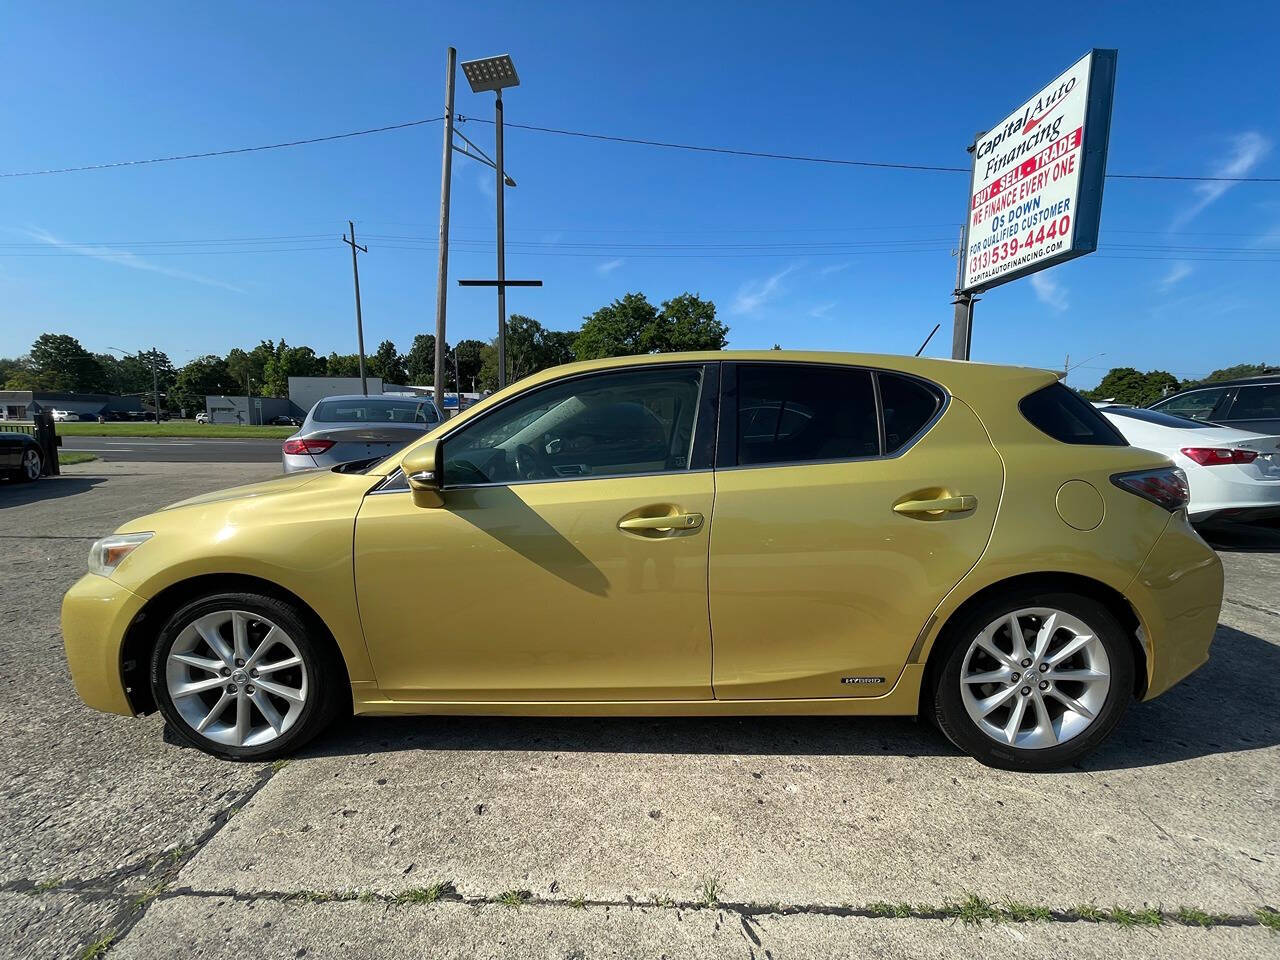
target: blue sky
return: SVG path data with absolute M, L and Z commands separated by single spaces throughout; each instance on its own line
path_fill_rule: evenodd
M 1280 21 L 1275 5 L 1234 5 L 1225 25 L 1197 4 L 1101 4 L 1025 10 L 1000 6 L 707 3 L 187 4 L 10 4 L 3 32 L 9 92 L 0 103 L 1 173 L 273 143 L 440 115 L 446 46 L 455 45 L 461 60 L 510 51 L 523 83 L 506 95 L 507 121 L 635 137 L 857 159 L 965 166 L 965 145 L 1094 45 L 1120 50 L 1109 171 L 1280 176 L 1280 122 L 1273 47 Z M 433 332 L 441 128 L 424 126 L 341 141 L 238 156 L 0 181 L 0 355 L 22 354 L 40 331 L 70 332 L 92 350 L 159 346 L 177 362 L 270 337 L 347 353 L 355 348 L 349 251 L 338 240 L 350 218 L 371 248 L 360 264 L 367 343 L 389 338 L 406 350 L 415 332 Z M 656 302 L 688 289 L 715 300 L 735 346 L 913 352 L 936 321 L 944 324 L 927 353 L 949 354 L 955 239 L 968 180 L 961 174 L 888 171 L 716 156 L 508 130 L 507 167 L 520 186 L 507 192 L 508 276 L 543 278 L 543 289 L 512 291 L 508 307 L 561 330 L 625 291 L 641 290 Z M 1280 250 L 1280 184 L 1220 186 L 1111 180 L 1106 187 L 1099 253 L 991 291 L 976 307 L 974 359 L 1048 366 L 1089 359 L 1070 381 L 1088 387 L 1111 365 L 1165 368 L 1185 377 L 1238 361 L 1280 361 L 1277 307 Z M 493 275 L 492 174 L 477 162 L 455 158 L 448 339 L 493 336 L 493 291 L 457 289 L 455 278 Z M 493 96 L 473 94 L 459 75 L 458 113 L 490 119 Z M 470 121 L 460 128 L 487 150 L 493 127 Z

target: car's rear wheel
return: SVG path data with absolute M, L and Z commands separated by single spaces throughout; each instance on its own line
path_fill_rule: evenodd
M 1134 692 L 1134 652 L 1124 629 L 1106 607 L 1092 598 L 1070 593 L 1020 592 L 982 603 L 949 627 L 933 676 L 933 710 L 938 725 L 954 744 L 985 764 L 1012 770 L 1039 771 L 1070 764 L 1093 750 L 1114 729 Z
M 17 475 L 18 479 L 28 482 L 35 481 L 43 474 L 43 461 L 40 451 L 34 447 L 29 446 L 24 450 Z
M 153 651 L 150 674 L 155 701 L 177 737 L 209 753 L 233 759 L 264 760 L 289 754 L 325 729 L 346 700 L 342 695 L 343 672 L 330 645 L 295 607 L 276 598 L 252 593 L 225 593 L 206 597 L 182 607 L 168 620 Z

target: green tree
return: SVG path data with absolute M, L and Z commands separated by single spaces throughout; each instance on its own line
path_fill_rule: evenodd
M 716 319 L 715 304 L 688 292 L 663 302 L 656 327 L 648 333 L 646 341 L 647 352 L 675 352 L 725 349 L 728 337 L 728 327 Z
M 453 351 L 457 372 L 457 378 L 461 380 L 461 384 L 459 388 L 465 392 L 471 392 L 473 380 L 478 384 L 483 363 L 483 352 L 487 345 L 482 341 L 474 339 L 465 339 L 458 342 Z M 447 380 L 452 379 L 452 369 Z
M 379 345 L 375 353 L 367 358 L 367 371 L 369 375 L 381 377 L 384 384 L 406 385 L 409 379 L 404 361 L 391 340 L 384 340 Z
M 1243 363 L 1215 370 L 1199 382 L 1213 382 L 1232 379 L 1272 374 L 1280 372 L 1280 367 L 1263 363 Z
M 106 386 L 104 373 L 98 360 L 81 345 L 77 339 L 69 335 L 45 333 L 35 339 L 29 355 L 29 365 L 34 380 L 40 383 L 43 389 L 91 393 L 103 391 Z
M 234 394 L 238 386 L 230 373 L 226 359 L 215 355 L 205 355 L 192 359 L 178 371 L 172 393 L 173 403 L 190 411 L 204 410 L 207 395 Z
M 1178 388 L 1178 379 L 1166 371 L 1151 371 L 1143 373 L 1132 367 L 1111 368 L 1095 389 L 1082 393 L 1087 399 L 1098 400 L 1114 399 L 1116 402 L 1142 406 L 1155 402 L 1167 392 Z
M 409 384 L 417 385 L 434 385 L 435 350 L 436 340 L 434 334 L 419 334 L 414 337 L 410 350 L 404 359 Z M 446 384 L 451 376 L 452 360 L 447 343 L 445 343 Z
M 236 347 L 227 354 L 228 371 L 235 380 L 240 391 L 246 390 L 246 383 L 251 382 L 257 388 L 251 392 L 259 393 L 264 380 L 266 363 L 276 355 L 276 347 L 273 341 L 263 340 L 249 352 Z
M 642 293 L 630 293 L 587 316 L 574 343 L 573 354 L 579 360 L 617 356 L 634 355 L 650 352 L 648 344 L 653 338 L 651 332 L 657 322 L 658 312 Z
M 288 397 L 288 378 L 292 376 L 316 376 L 320 371 L 323 363 L 309 346 L 291 347 L 282 339 L 277 346 L 274 355 L 264 364 L 261 395 L 265 396 L 280 397 Z
M 332 377 L 359 377 L 359 359 L 358 354 L 339 354 L 335 352 L 331 352 L 325 361 L 325 375 Z

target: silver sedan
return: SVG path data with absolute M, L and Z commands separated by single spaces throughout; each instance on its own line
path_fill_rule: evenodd
M 324 398 L 313 407 L 296 433 L 284 441 L 282 452 L 283 470 L 287 473 L 382 457 L 392 453 L 436 427 L 444 419 L 432 399 L 353 395 Z

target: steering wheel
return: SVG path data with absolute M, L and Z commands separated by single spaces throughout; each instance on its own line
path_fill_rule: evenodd
M 542 462 L 535 448 L 531 445 L 522 443 L 516 446 L 513 459 L 515 472 L 518 479 L 527 480 L 538 479 Z

